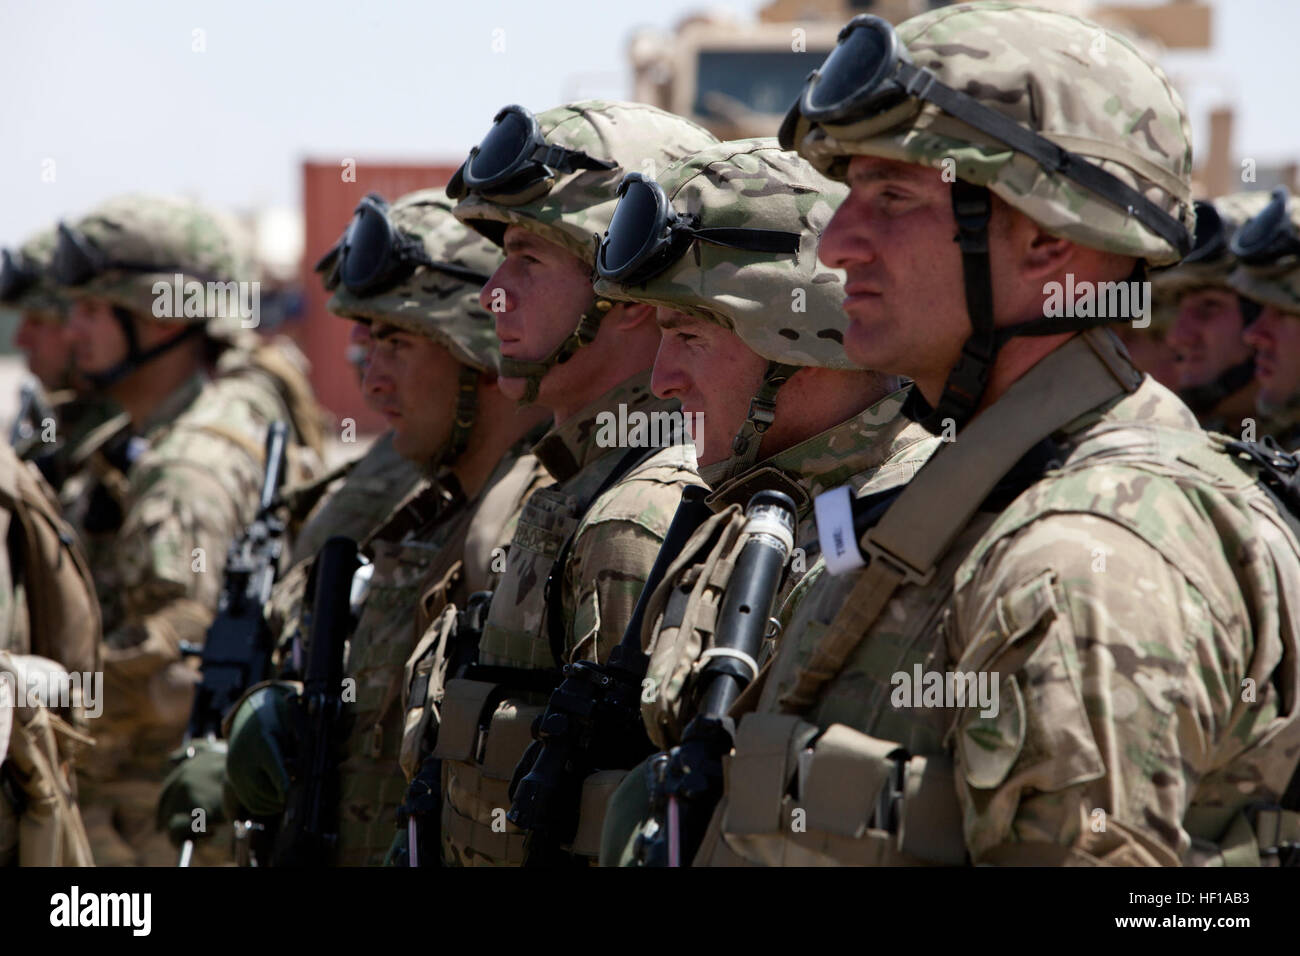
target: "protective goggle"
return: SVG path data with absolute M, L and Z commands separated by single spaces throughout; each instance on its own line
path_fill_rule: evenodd
M 1189 264 L 1213 262 L 1227 256 L 1229 251 L 1229 239 L 1231 234 L 1224 224 L 1216 209 L 1211 203 L 1197 199 L 1194 204 L 1196 218 L 1192 250 L 1182 259 L 1182 264 Z
M 852 122 L 879 115 L 909 100 L 931 103 L 944 112 L 1036 161 L 1044 169 L 1057 173 L 1114 204 L 1173 245 L 1183 255 L 1192 246 L 1186 227 L 1136 190 L 1094 164 L 946 84 L 929 71 L 914 64 L 890 23 L 878 17 L 865 14 L 856 16 L 840 31 L 836 46 L 819 69 L 809 74 L 802 94 L 784 120 L 779 135 L 782 146 L 790 149 L 799 115 L 815 124 Z
M 193 271 L 174 264 L 145 263 L 117 260 L 108 256 L 83 234 L 61 222 L 57 228 L 57 239 L 50 271 L 57 284 L 68 286 L 81 286 L 102 273 L 110 271 L 122 271 L 142 273 L 163 273 L 176 272 L 185 273 L 199 279 L 208 279 L 213 277 L 196 275 Z
M 327 273 L 324 286 L 331 291 L 341 284 L 350 292 L 359 296 L 367 296 L 387 289 L 404 279 L 420 266 L 439 271 L 459 280 L 481 286 L 490 278 L 483 273 L 451 263 L 436 261 L 427 254 L 422 243 L 394 226 L 389 216 L 389 205 L 383 198 L 373 193 L 364 197 L 355 209 L 353 219 L 339 241 L 316 265 L 316 271 Z
M 673 209 L 660 184 L 638 173 L 628 173 L 617 190 L 618 204 L 597 252 L 596 269 L 600 277 L 632 285 L 642 283 L 661 273 L 682 256 L 693 241 L 701 241 L 730 248 L 776 254 L 793 254 L 798 252 L 801 237 L 799 233 L 768 229 L 723 227 L 700 228 L 696 217 L 681 214 Z
M 560 174 L 584 170 L 613 170 L 618 163 L 594 158 L 585 153 L 547 142 L 533 114 L 522 106 L 510 105 L 501 109 L 494 118 L 493 126 L 478 145 L 474 147 L 447 187 L 448 196 L 459 200 L 472 191 L 517 204 L 528 202 L 550 190 Z
M 15 254 L 7 249 L 0 251 L 0 302 L 12 302 L 37 281 L 38 274 L 24 255 L 20 252 Z
M 1278 187 L 1273 190 L 1267 206 L 1241 226 L 1233 237 L 1230 246 L 1232 253 L 1245 263 L 1255 265 L 1272 262 L 1287 256 L 1300 254 L 1300 237 L 1288 214 L 1287 207 L 1288 194 L 1286 188 Z

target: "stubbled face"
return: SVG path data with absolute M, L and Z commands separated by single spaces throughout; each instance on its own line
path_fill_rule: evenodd
M 768 361 L 753 351 L 733 332 L 716 323 L 660 306 L 657 311 L 657 322 L 662 334 L 652 376 L 652 391 L 661 398 L 677 398 L 690 423 L 695 424 L 694 413 L 702 413 L 702 426 L 694 437 L 700 466 L 713 464 L 730 457 L 732 441 L 747 417 L 750 401 L 758 392 Z
M 493 314 L 502 357 L 536 362 L 546 357 L 575 330 L 579 317 L 592 303 L 591 270 L 587 264 L 567 250 L 517 225 L 511 225 L 504 235 L 505 258 L 480 292 L 480 304 Z M 538 403 L 546 407 L 548 396 L 565 387 L 568 368 L 556 365 L 546 375 L 539 391 Z M 503 394 L 517 400 L 525 396 L 526 379 L 502 377 L 497 380 Z
M 848 172 L 849 196 L 837 210 L 820 241 L 819 258 L 828 266 L 846 270 L 844 309 L 850 321 L 843 343 L 848 357 L 862 367 L 921 380 L 944 381 L 970 331 L 965 302 L 960 251 L 953 239 L 956 231 L 951 204 L 951 190 L 936 170 L 877 157 L 855 156 Z
M 1243 321 L 1236 293 L 1215 287 L 1189 291 L 1180 298 L 1177 316 L 1168 333 L 1168 341 L 1177 354 L 1179 388 L 1186 388 L 1210 384 L 1228 369 L 1250 359 L 1250 348 L 1242 338 Z
M 1180 382 L 1180 367 L 1176 354 L 1165 333 L 1154 328 L 1136 329 L 1129 323 L 1116 323 L 1111 327 L 1123 343 L 1135 366 L 1169 389 L 1174 390 L 1183 387 Z
M 1272 306 L 1266 306 L 1256 320 L 1245 330 L 1244 339 L 1255 350 L 1256 377 L 1259 384 L 1257 399 L 1265 407 L 1280 407 L 1300 394 L 1300 315 L 1284 312 Z
M 34 310 L 24 310 L 15 335 L 15 345 L 24 353 L 29 369 L 48 391 L 66 387 L 69 383 L 69 375 L 72 364 L 72 346 L 66 325 L 57 313 Z
M 362 382 L 367 402 L 383 416 L 394 432 L 393 447 L 403 457 L 418 463 L 430 460 L 448 444 L 453 428 L 460 365 L 446 347 L 428 338 L 376 320 L 371 326 L 372 349 Z
M 77 299 L 72 305 L 68 316 L 67 331 L 72 350 L 74 364 L 79 372 L 90 375 L 99 374 L 107 371 L 127 357 L 128 349 L 126 337 L 108 301 L 100 299 Z

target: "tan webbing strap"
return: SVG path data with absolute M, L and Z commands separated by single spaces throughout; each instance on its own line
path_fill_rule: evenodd
M 233 428 L 215 423 L 208 423 L 197 426 L 197 430 L 206 432 L 224 438 L 244 449 L 262 467 L 265 463 L 265 448 L 246 434 Z
M 537 463 L 532 455 L 521 455 L 511 466 L 507 473 L 488 488 L 475 508 L 472 521 L 465 535 L 463 547 L 458 553 L 464 556 L 466 587 L 469 594 L 485 589 L 490 582 L 490 570 L 493 549 L 499 546 L 506 523 L 518 511 L 525 493 L 530 486 Z
M 1005 396 L 976 417 L 953 442 L 941 446 L 860 544 L 870 562 L 791 688 L 779 701 L 785 713 L 801 713 L 814 703 L 822 685 L 836 676 L 895 591 L 905 581 L 924 585 L 933 577 L 935 566 L 1000 479 L 1038 442 L 1088 411 L 1138 386 L 1142 375 L 1118 357 L 1114 339 L 1107 331 L 1091 330 L 1073 338 L 1040 361 L 1009 388 Z

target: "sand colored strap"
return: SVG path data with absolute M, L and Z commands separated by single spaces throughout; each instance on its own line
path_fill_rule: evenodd
M 1108 332 L 1093 330 L 1078 335 L 1045 357 L 1010 387 L 1005 395 L 964 427 L 956 441 L 941 446 L 861 543 L 862 552 L 871 559 L 828 630 L 780 703 L 787 713 L 801 713 L 814 703 L 822 685 L 836 676 L 896 590 L 903 582 L 927 585 L 934 575 L 936 565 L 997 483 L 1032 446 L 1086 412 L 1138 386 L 1142 376 L 1117 354 L 1115 339 Z

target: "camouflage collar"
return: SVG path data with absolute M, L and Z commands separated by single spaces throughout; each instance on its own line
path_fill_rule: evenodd
M 205 371 L 197 371 L 161 403 L 137 429 L 137 433 L 152 443 L 154 433 L 169 425 L 185 411 L 197 398 L 209 380 Z
M 908 445 L 928 438 L 928 434 L 916 428 L 904 434 L 911 422 L 900 412 L 911 387 L 907 386 L 889 394 L 853 417 L 765 460 L 743 475 L 718 487 L 709 500 L 715 510 L 734 502 L 744 505 L 754 490 L 748 477 L 760 470 L 774 470 L 789 478 L 803 493 L 808 503 L 824 491 L 846 484 L 856 488 L 863 479 Z M 711 474 L 719 465 L 711 465 L 701 470 L 701 475 L 712 488 Z M 799 501 L 801 513 L 806 503 Z
M 651 370 L 646 370 L 624 381 L 565 421 L 552 427 L 532 448 L 533 453 L 557 482 L 564 482 L 607 454 L 619 452 L 628 447 L 620 426 L 625 423 L 635 423 L 631 413 L 666 413 L 678 411 L 679 403 L 675 400 L 658 400 L 650 390 Z M 636 434 L 628 428 L 628 435 Z

